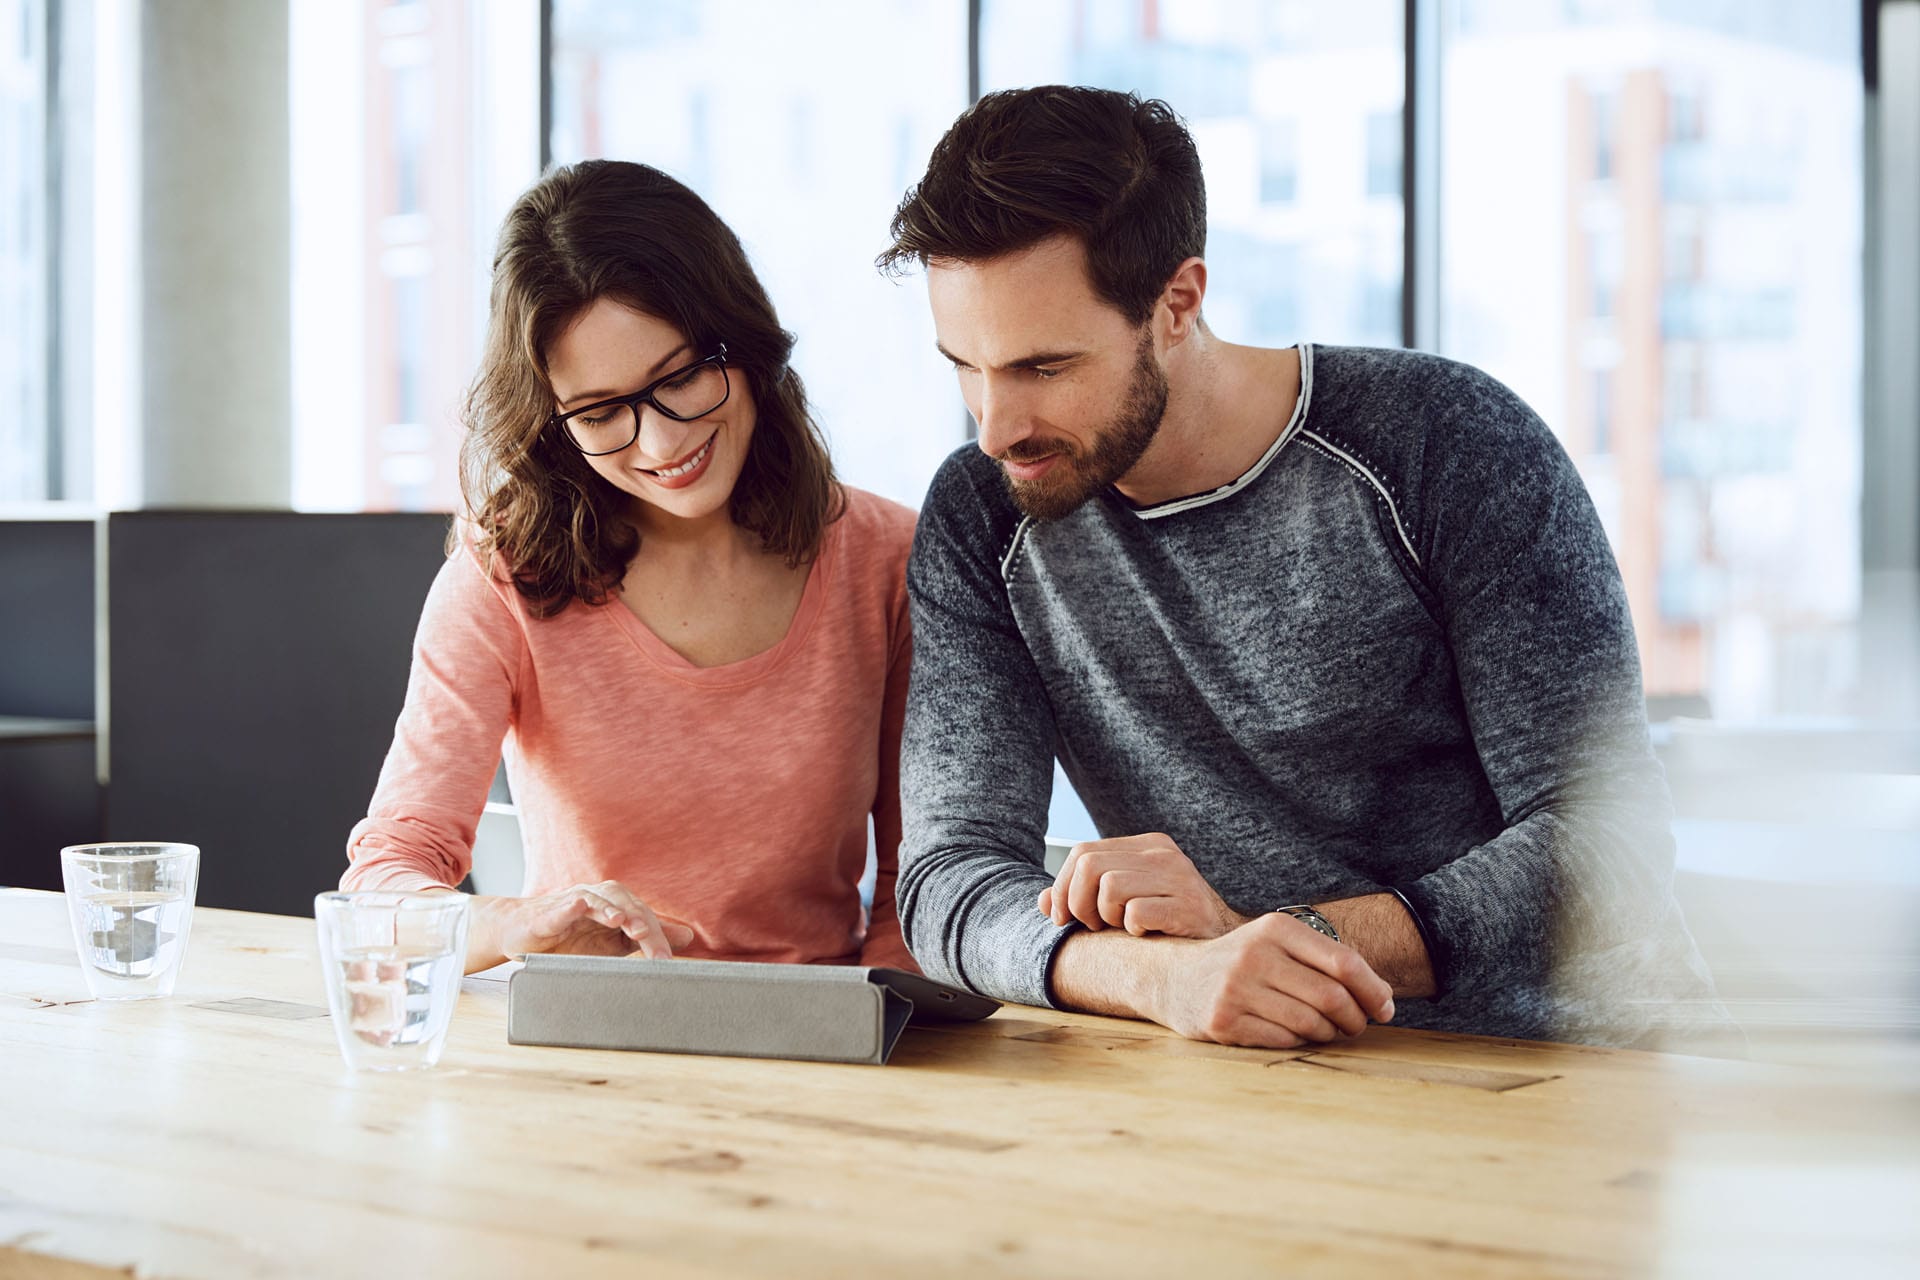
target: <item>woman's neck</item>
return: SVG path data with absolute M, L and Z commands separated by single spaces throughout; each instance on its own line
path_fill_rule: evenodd
M 691 519 L 669 516 L 650 506 L 637 502 L 627 516 L 641 536 L 640 558 L 709 564 L 732 564 L 764 554 L 761 538 L 734 523 L 727 508 L 723 507 L 707 516 Z

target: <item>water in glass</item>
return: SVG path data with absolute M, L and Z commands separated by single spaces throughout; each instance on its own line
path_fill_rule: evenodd
M 152 998 L 171 994 L 184 956 L 191 927 L 199 852 L 193 845 L 121 844 L 70 847 L 62 851 L 63 875 L 71 923 L 86 982 L 93 997 L 106 1000 Z
M 366 892 L 320 894 L 315 904 L 325 982 L 337 1043 L 349 1067 L 368 1070 L 405 1070 L 432 1067 L 438 1062 L 458 999 L 464 967 L 468 904 L 463 894 Z

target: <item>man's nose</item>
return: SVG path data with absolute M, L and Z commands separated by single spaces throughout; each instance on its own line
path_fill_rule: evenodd
M 980 448 L 991 456 L 1000 456 L 1009 448 L 1030 436 L 1033 431 L 1033 417 L 1024 397 L 1015 390 L 991 379 L 984 379 L 975 413 Z

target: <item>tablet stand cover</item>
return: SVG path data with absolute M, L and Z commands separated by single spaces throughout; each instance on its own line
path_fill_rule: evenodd
M 508 1041 L 517 1044 L 884 1064 L 907 1023 L 970 1020 L 986 1017 L 999 1007 L 998 1002 L 915 974 L 881 968 L 535 954 L 509 980 Z

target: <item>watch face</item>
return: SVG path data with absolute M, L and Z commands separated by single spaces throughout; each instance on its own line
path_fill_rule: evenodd
M 1339 936 L 1336 929 L 1323 915 L 1313 908 L 1305 906 L 1296 906 L 1281 909 L 1284 914 L 1290 915 L 1308 925 L 1334 941 L 1339 941 Z

